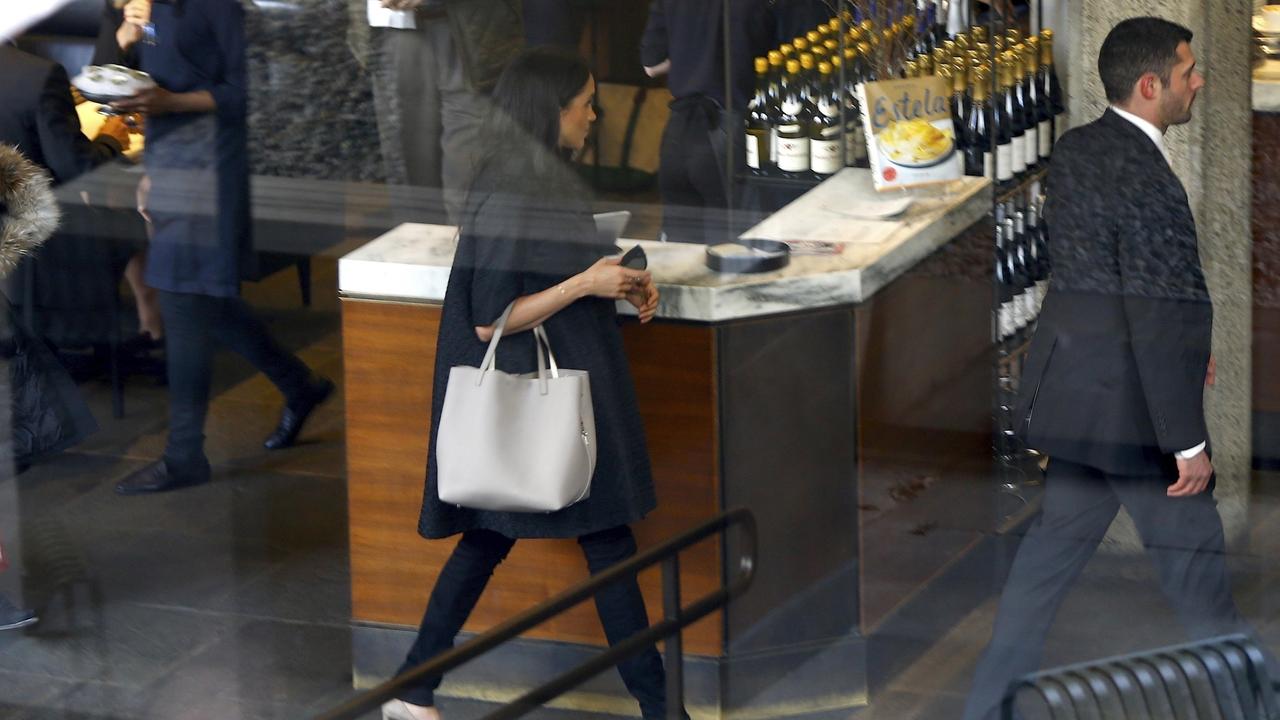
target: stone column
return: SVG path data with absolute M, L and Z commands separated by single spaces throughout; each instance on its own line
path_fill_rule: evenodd
M 1251 17 L 1256 0 L 1084 0 L 1070 3 L 1059 39 L 1070 115 L 1072 125 L 1092 121 L 1104 111 L 1107 102 L 1095 67 L 1099 48 L 1113 25 L 1130 16 L 1155 15 L 1183 25 L 1195 32 L 1192 47 L 1207 83 L 1196 101 L 1193 121 L 1171 129 L 1165 139 L 1173 167 L 1185 185 L 1197 222 L 1200 251 L 1215 309 L 1213 344 L 1217 365 L 1217 385 L 1207 392 L 1206 406 L 1217 474 L 1217 496 L 1230 543 L 1243 539 L 1251 474 L 1251 321 L 1252 293 L 1250 214 L 1251 177 Z M 1108 546 L 1131 549 L 1139 546 L 1130 520 L 1122 516 L 1109 537 Z

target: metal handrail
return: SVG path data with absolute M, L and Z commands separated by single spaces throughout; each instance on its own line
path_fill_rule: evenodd
M 1227 720 L 1280 720 L 1280 707 L 1265 657 L 1253 640 L 1243 635 L 1232 635 L 1050 669 L 1021 677 L 1010 683 L 1000 705 L 1000 720 L 1012 720 L 1015 716 L 1015 704 L 1022 693 L 1038 696 L 1054 718 L 1092 717 L 1100 708 L 1105 718 L 1160 718 L 1173 716 L 1173 707 L 1184 707 L 1198 717 L 1221 717 Z
M 405 688 L 433 676 L 442 675 L 582 603 L 613 582 L 661 563 L 663 567 L 664 618 L 642 631 L 486 716 L 485 720 L 506 720 L 522 716 L 599 674 L 636 655 L 661 640 L 666 640 L 667 717 L 680 719 L 683 706 L 682 631 L 687 626 L 720 609 L 747 590 L 755 577 L 758 532 L 754 515 L 744 507 L 726 511 L 703 524 L 593 576 L 565 592 L 376 687 L 319 716 L 314 720 L 353 720 L 393 698 Z M 687 606 L 680 605 L 679 552 L 735 526 L 740 528 L 741 549 L 736 563 L 738 571 L 731 581 L 723 575 L 720 588 Z

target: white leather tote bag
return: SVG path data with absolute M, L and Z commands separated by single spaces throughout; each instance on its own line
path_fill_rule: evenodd
M 537 348 L 537 372 L 523 375 L 506 374 L 495 367 L 496 352 L 514 303 L 499 318 L 481 367 L 457 366 L 451 368 L 436 441 L 438 497 L 442 502 L 480 510 L 514 512 L 555 512 L 588 497 L 596 460 L 596 432 L 588 372 L 558 368 L 545 331 L 540 325 L 532 330 Z

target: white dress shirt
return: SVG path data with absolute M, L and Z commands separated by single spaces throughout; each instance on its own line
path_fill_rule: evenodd
M 1150 138 L 1167 162 L 1169 161 L 1163 142 L 1163 133 L 1152 123 L 1144 119 L 1115 106 L 1111 106 L 1111 110 L 1140 129 Z M 1207 443 L 1203 442 L 1191 448 L 1175 453 L 1180 459 L 1191 459 L 1204 451 Z

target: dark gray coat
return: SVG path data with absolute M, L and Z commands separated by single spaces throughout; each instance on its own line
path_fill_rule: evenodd
M 1068 132 L 1056 146 L 1047 185 L 1046 219 L 1054 274 L 1022 378 L 1016 418 L 1031 448 L 1112 474 L 1143 475 L 1171 472 L 1172 454 L 1208 441 L 1203 409 L 1203 390 L 1210 351 L 1213 311 L 1200 263 L 1195 223 L 1184 188 L 1156 146 L 1139 128 L 1109 110 L 1099 120 Z
M 450 368 L 457 365 L 479 366 L 488 346 L 475 335 L 474 327 L 493 324 L 512 300 L 555 286 L 614 251 L 612 244 L 600 244 L 585 195 L 563 164 L 553 159 L 540 171 L 519 149 L 496 154 L 501 160 L 482 169 L 467 202 L 462 231 L 446 293 L 437 341 L 430 449 L 419 531 L 426 538 L 439 538 L 481 527 L 514 538 L 569 538 L 637 521 L 656 506 L 647 446 L 613 300 L 594 298 L 578 300 L 544 323 L 560 366 L 589 371 L 597 434 L 597 462 L 589 499 L 552 514 L 482 512 L 440 503 L 436 488 L 436 439 Z M 535 370 L 535 350 L 531 333 L 525 332 L 502 339 L 496 359 L 499 370 L 521 374 Z

